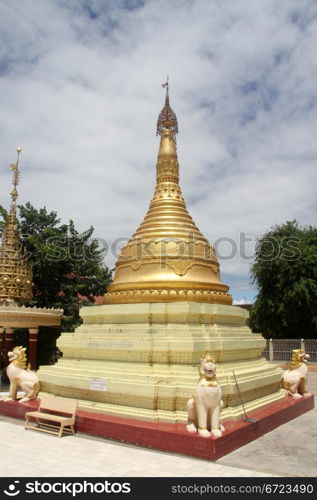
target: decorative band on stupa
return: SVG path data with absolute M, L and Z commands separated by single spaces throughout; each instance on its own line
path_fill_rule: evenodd
M 177 118 L 169 103 L 169 80 L 162 86 L 166 88 L 165 104 L 157 120 L 157 135 L 161 135 L 156 170 L 156 187 L 149 209 L 142 223 L 129 241 L 122 249 L 117 262 L 113 281 L 104 297 L 104 303 L 123 303 L 193 301 L 223 304 L 232 304 L 232 298 L 228 293 L 229 287 L 221 281 L 218 261 L 213 248 L 199 230 L 188 212 L 179 184 L 179 166 L 175 136 L 178 132 Z
M 17 149 L 17 159 L 16 163 L 10 165 L 13 172 L 13 188 L 11 192 L 11 202 L 10 211 L 7 218 L 2 236 L 2 241 L 0 249 L 0 303 L 7 302 L 18 302 L 32 299 L 32 271 L 27 261 L 27 256 L 25 252 L 22 248 L 18 231 L 18 225 L 16 213 L 16 201 L 18 197 L 17 186 L 19 182 L 19 157 L 21 150 L 20 146 Z

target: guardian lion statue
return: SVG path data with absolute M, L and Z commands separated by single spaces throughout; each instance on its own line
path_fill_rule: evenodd
M 311 395 L 307 389 L 308 360 L 311 359 L 309 355 L 305 353 L 303 349 L 297 349 L 292 351 L 292 359 L 288 369 L 284 371 L 283 377 L 281 382 L 281 386 L 286 390 L 287 390 L 289 394 L 295 398 L 299 398 L 303 396 Z
M 208 353 L 202 358 L 200 358 L 200 365 L 199 370 L 200 376 L 199 381 L 194 394 L 192 398 L 187 401 L 188 422 L 186 427 L 188 432 L 198 432 L 200 436 L 208 438 L 212 435 L 217 437 L 221 437 L 222 433 L 225 429 L 220 423 L 220 413 L 223 406 L 221 388 L 218 384 L 216 376 L 216 367 L 214 358 Z
M 21 346 L 17 346 L 12 351 L 8 352 L 9 364 L 6 370 L 10 383 L 10 390 L 8 398 L 4 399 L 7 401 L 17 399 L 17 393 L 20 388 L 25 394 L 23 398 L 19 400 L 19 404 L 36 398 L 40 388 L 40 384 L 37 375 L 32 371 L 26 368 L 26 357 L 25 353 L 26 349 Z

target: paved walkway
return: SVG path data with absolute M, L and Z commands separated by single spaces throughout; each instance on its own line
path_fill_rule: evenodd
M 217 461 L 218 464 L 236 466 L 249 469 L 255 471 L 260 471 L 283 476 L 316 477 L 317 475 L 317 404 L 317 399 L 315 396 L 315 409 L 314 409 L 279 427 L 273 431 L 223 457 Z
M 0 436 L 3 461 L 2 460 L 1 472 L 4 477 L 32 476 L 77 477 L 138 477 L 142 476 L 201 477 L 236 477 L 267 476 L 268 474 L 177 455 L 151 450 L 78 433 L 74 436 L 65 436 L 59 439 L 55 436 L 37 432 L 24 430 L 24 423 L 20 420 L 0 416 Z
M 227 455 L 216 462 L 212 462 L 138 447 L 78 433 L 74 436 L 65 436 L 60 439 L 47 434 L 24 430 L 24 424 L 21 420 L 9 418 L 0 415 L 0 435 L 2 454 L 1 473 L 3 477 L 35 477 L 142 477 L 147 476 L 164 477 L 217 477 L 304 476 L 317 477 L 317 454 L 316 447 L 317 427 L 317 409 L 314 409 L 245 446 Z M 316 387 L 317 373 L 309 374 L 311 389 Z

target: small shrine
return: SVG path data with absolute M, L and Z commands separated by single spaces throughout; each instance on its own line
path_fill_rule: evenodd
M 27 307 L 21 304 L 25 301 L 30 301 L 33 297 L 32 269 L 28 262 L 28 257 L 21 244 L 16 213 L 16 201 L 18 197 L 17 186 L 19 182 L 19 159 L 21 148 L 17 147 L 17 162 L 10 165 L 13 174 L 10 210 L 4 228 L 0 250 L 0 350 L 5 365 L 7 361 L 7 353 L 12 350 L 14 330 L 18 328 L 28 329 L 28 344 L 27 348 L 28 362 L 32 369 L 36 369 L 37 342 L 39 326 L 60 326 L 63 310 L 34 307 Z

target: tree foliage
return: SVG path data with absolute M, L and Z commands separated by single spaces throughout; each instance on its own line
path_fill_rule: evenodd
M 92 238 L 93 226 L 81 233 L 76 230 L 72 220 L 67 224 L 62 224 L 56 212 L 48 212 L 45 207 L 37 210 L 29 203 L 19 206 L 19 229 L 21 236 L 22 244 L 26 249 L 33 272 L 33 301 L 26 304 L 42 307 L 52 307 L 64 309 L 64 315 L 62 329 L 68 331 L 73 329 L 80 324 L 79 309 L 82 304 L 88 305 L 93 303 L 96 296 L 104 294 L 107 285 L 111 279 L 111 272 L 103 263 L 103 249 L 99 248 L 98 241 Z M 5 220 L 6 214 L 4 209 L 0 206 L 0 214 Z
M 258 240 L 256 250 L 254 263 L 251 267 L 251 274 L 253 281 L 260 289 L 250 316 L 250 325 L 253 331 L 260 332 L 267 338 L 314 338 L 317 334 L 317 228 L 309 226 L 305 227 L 301 226 L 294 220 L 273 228 Z

